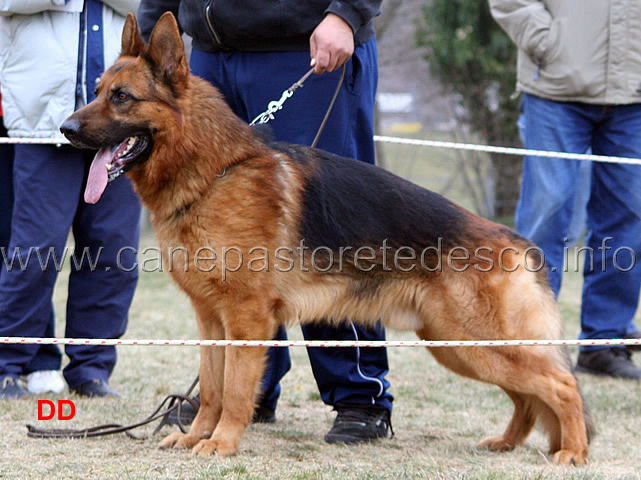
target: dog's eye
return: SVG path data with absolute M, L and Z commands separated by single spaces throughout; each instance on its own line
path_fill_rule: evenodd
M 128 101 L 130 98 L 130 96 L 126 93 L 121 91 L 114 93 L 114 101 L 121 103 L 124 102 Z

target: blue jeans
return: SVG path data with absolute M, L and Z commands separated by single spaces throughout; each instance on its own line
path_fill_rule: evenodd
M 591 184 L 587 210 L 587 230 L 581 315 L 581 338 L 618 338 L 638 330 L 632 320 L 637 308 L 641 281 L 641 266 L 635 263 L 641 252 L 641 166 L 592 162 Z M 569 102 L 556 102 L 525 94 L 523 100 L 524 146 L 530 149 L 582 153 L 590 149 L 597 155 L 641 158 L 641 104 L 606 106 Z M 574 208 L 581 161 L 552 158 L 525 157 L 520 198 L 516 209 L 515 223 L 517 231 L 530 239 L 544 251 L 551 285 L 557 296 L 561 286 L 566 248 L 573 254 L 567 239 Z
M 309 69 L 309 52 L 225 52 L 209 53 L 193 49 L 190 61 L 192 72 L 216 86 L 235 113 L 248 122 L 266 110 L 270 101 L 280 99 L 282 93 Z M 378 75 L 376 43 L 373 39 L 357 47 L 351 60 L 347 63 L 344 82 L 318 144 L 318 148 L 340 155 L 350 157 L 373 164 L 375 156 L 373 137 L 373 117 L 375 93 Z M 382 405 L 391 412 L 393 396 L 386 391 L 390 384 L 385 378 L 389 369 L 386 351 L 382 348 L 322 348 L 308 348 L 311 366 L 323 401 L 331 406 L 341 401 Z M 340 71 L 318 75 L 309 76 L 303 88 L 297 90 L 268 124 L 276 140 L 303 145 L 311 145 L 339 81 Z M 284 347 L 269 348 L 267 368 L 262 382 L 261 405 L 275 409 L 280 392 L 280 380 L 291 367 L 288 349 Z M 306 325 L 302 327 L 304 338 L 318 340 L 381 340 L 385 338 L 383 329 L 367 330 L 350 324 L 339 327 L 320 325 Z M 285 330 L 282 326 L 276 334 L 275 339 L 287 339 Z

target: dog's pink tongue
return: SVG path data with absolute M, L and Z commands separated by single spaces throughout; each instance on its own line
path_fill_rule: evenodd
M 111 154 L 109 148 L 101 148 L 96 154 L 91 164 L 86 187 L 84 194 L 85 203 L 95 204 L 99 200 L 107 185 L 108 181 L 108 172 L 105 164 L 111 163 Z

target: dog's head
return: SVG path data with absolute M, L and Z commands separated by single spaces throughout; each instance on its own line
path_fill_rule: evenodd
M 75 147 L 98 149 L 91 166 L 84 200 L 93 204 L 98 201 L 108 183 L 134 167 L 142 165 L 152 154 L 155 137 L 176 128 L 176 124 L 180 122 L 180 109 L 177 103 L 181 93 L 189 85 L 190 75 L 181 37 L 175 18 L 168 12 L 161 17 L 151 35 L 148 45 L 144 45 L 133 13 L 127 16 L 122 36 L 122 50 L 119 58 L 102 76 L 96 91 L 96 99 L 72 115 L 62 124 L 61 131 Z

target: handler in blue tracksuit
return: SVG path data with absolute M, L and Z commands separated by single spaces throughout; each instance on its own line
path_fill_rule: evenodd
M 66 318 L 66 337 L 118 338 L 125 332 L 129 308 L 137 280 L 137 271 L 133 268 L 139 233 L 140 205 L 129 181 L 115 182 L 97 205 L 88 205 L 82 200 L 86 174 L 94 153 L 65 146 L 20 144 L 15 146 L 14 179 L 14 203 L 9 251 L 11 255 L 0 276 L 0 336 L 39 337 L 53 334 L 47 328 L 50 320 L 52 295 L 61 260 L 65 258 L 65 245 L 70 228 L 73 234 L 78 263 L 71 262 Z M 9 135 L 15 137 L 62 138 L 58 126 L 79 106 L 90 101 L 102 71 L 118 57 L 124 15 L 137 10 L 138 0 L 71 1 L 55 7 L 50 1 L 1 0 L 0 50 L 3 54 L 0 76 L 4 118 Z M 84 396 L 118 395 L 107 384 L 116 362 L 115 347 L 77 345 L 64 348 L 70 360 L 63 373 L 71 391 Z M 38 345 L 0 345 L 0 399 L 23 398 L 27 394 L 18 381 L 36 354 Z M 61 365 L 58 357 L 51 368 L 56 370 Z
M 173 11 L 182 27 L 193 39 L 190 62 L 192 73 L 209 81 L 220 90 L 235 113 L 248 122 L 264 111 L 270 101 L 280 99 L 282 92 L 309 70 L 310 54 L 318 54 L 317 69 L 325 73 L 308 78 L 269 123 L 277 140 L 310 146 L 326 112 L 339 81 L 341 64 L 345 64 L 345 77 L 335 103 L 317 146 L 327 151 L 373 164 L 375 160 L 373 117 L 378 74 L 376 45 L 372 20 L 380 11 L 380 1 L 260 1 L 217 1 L 212 3 L 201 0 L 142 0 L 137 19 L 146 39 L 162 12 Z M 385 377 L 389 368 L 385 348 L 309 348 L 308 352 L 313 372 L 324 403 L 334 406 L 338 413 L 334 426 L 325 439 L 329 442 L 356 443 L 388 435 L 393 398 L 387 391 L 389 384 Z M 269 350 L 269 361 L 263 381 L 263 392 L 257 412 L 272 419 L 280 391 L 279 381 L 291 367 L 288 349 L 276 347 Z M 371 331 L 349 324 L 342 327 L 308 325 L 302 327 L 305 339 L 360 340 L 384 340 L 383 328 Z M 276 338 L 286 339 L 285 329 L 281 327 Z M 336 44 L 330 49 L 324 43 L 328 38 Z M 349 48 L 342 50 L 342 43 L 351 44 L 353 55 Z

